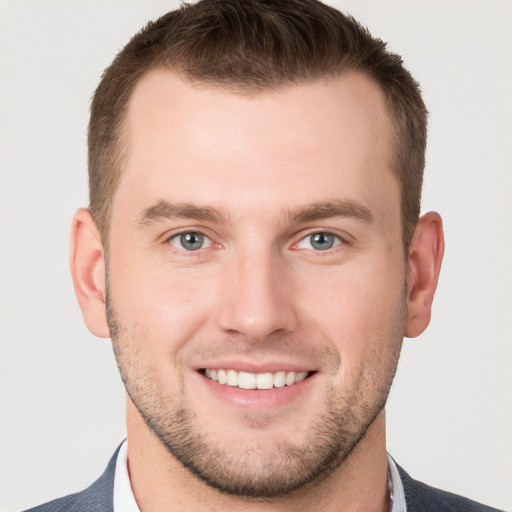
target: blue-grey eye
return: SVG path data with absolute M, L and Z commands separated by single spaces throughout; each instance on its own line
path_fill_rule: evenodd
M 328 250 L 341 244 L 342 242 L 340 238 L 332 233 L 326 232 L 317 232 L 308 235 L 300 241 L 296 246 L 301 249 L 306 249 L 320 251 Z
M 335 240 L 334 235 L 327 233 L 317 233 L 310 235 L 311 239 L 311 246 L 317 250 L 326 250 L 332 248 L 334 244 Z
M 175 235 L 169 241 L 170 244 L 179 249 L 182 249 L 188 251 L 195 251 L 204 248 L 209 247 L 211 243 L 210 239 L 201 233 L 199 232 L 186 232 Z

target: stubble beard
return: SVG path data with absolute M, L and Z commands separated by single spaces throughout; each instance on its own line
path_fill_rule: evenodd
M 384 377 L 376 371 L 374 358 L 358 370 L 349 389 L 338 390 L 333 387 L 327 392 L 320 411 L 311 422 L 304 442 L 299 446 L 288 440 L 277 443 L 270 449 L 257 443 L 242 446 L 222 445 L 206 432 L 201 432 L 197 424 L 195 412 L 186 403 L 183 376 L 180 377 L 181 388 L 171 395 L 163 393 L 161 384 L 152 378 L 155 372 L 143 364 L 144 358 L 139 356 L 141 342 L 132 337 L 119 322 L 107 292 L 107 315 L 117 364 L 128 395 L 148 427 L 170 454 L 194 475 L 210 487 L 224 494 L 246 499 L 269 500 L 285 497 L 306 489 L 332 474 L 346 459 L 364 436 L 369 427 L 384 408 L 396 370 L 402 339 L 401 324 L 383 337 L 381 346 L 388 346 L 376 357 L 386 357 L 387 363 L 383 371 Z M 263 428 L 255 421 L 255 430 Z M 396 347 L 390 354 L 389 346 Z

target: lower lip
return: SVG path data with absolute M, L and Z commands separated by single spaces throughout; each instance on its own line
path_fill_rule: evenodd
M 305 392 L 317 375 L 316 373 L 295 384 L 278 388 L 274 387 L 270 389 L 262 390 L 247 390 L 225 384 L 220 384 L 198 373 L 201 379 L 208 388 L 216 397 L 225 402 L 231 403 L 232 405 L 244 408 L 256 409 L 260 408 L 262 409 L 280 407 L 288 405 Z

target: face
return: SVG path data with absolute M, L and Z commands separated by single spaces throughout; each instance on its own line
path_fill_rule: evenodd
M 116 356 L 129 396 L 146 424 L 174 457 L 209 485 L 229 494 L 265 497 L 284 495 L 337 469 L 357 444 L 365 442 L 365 433 L 384 406 L 397 363 L 405 326 L 405 266 L 401 241 L 399 186 L 390 168 L 391 129 L 383 97 L 377 86 L 361 75 L 352 74 L 248 97 L 209 86 L 193 86 L 167 71 L 153 71 L 139 83 L 131 100 L 127 122 L 129 146 L 120 184 L 113 200 L 108 272 L 108 314 Z

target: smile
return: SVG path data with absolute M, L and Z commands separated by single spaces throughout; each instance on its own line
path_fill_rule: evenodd
M 257 374 L 239 371 L 232 369 L 204 369 L 204 376 L 220 384 L 249 390 L 254 389 L 265 389 L 278 388 L 295 384 L 303 380 L 308 376 L 310 372 L 304 371 L 300 372 L 288 371 L 283 371 L 260 373 Z

